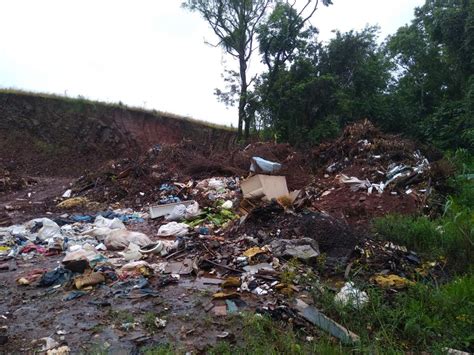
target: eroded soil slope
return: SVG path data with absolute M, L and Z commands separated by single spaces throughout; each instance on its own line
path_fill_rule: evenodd
M 165 114 L 128 108 L 118 105 L 106 105 L 83 100 L 63 98 L 46 97 L 20 93 L 0 92 L 0 166 L 12 172 L 19 171 L 33 175 L 78 176 L 85 169 L 93 170 L 109 159 L 120 157 L 136 157 L 156 144 L 174 144 L 189 139 L 211 147 L 227 148 L 234 143 L 234 135 L 232 131 L 210 127 L 198 122 Z

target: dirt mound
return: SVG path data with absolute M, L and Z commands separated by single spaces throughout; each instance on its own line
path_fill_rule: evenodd
M 323 166 L 331 173 L 339 172 L 349 174 L 356 172 L 360 174 L 359 178 L 373 178 L 373 174 L 378 168 L 388 166 L 389 164 L 408 163 L 414 163 L 417 158 L 413 155 L 416 151 L 416 147 L 413 141 L 403 139 L 396 135 L 390 135 L 384 134 L 378 129 L 368 120 L 364 120 L 353 124 L 346 127 L 340 137 L 334 141 L 322 144 L 312 151 L 313 160 L 319 167 Z
M 231 231 L 229 235 L 240 235 L 244 234 L 259 239 L 259 243 L 270 243 L 274 238 L 283 239 L 291 239 L 310 238 L 318 242 L 320 251 L 329 257 L 348 257 L 353 250 L 360 237 L 352 231 L 349 226 L 334 218 L 326 214 L 309 211 L 304 211 L 296 213 L 285 213 L 283 208 L 279 205 L 275 203 L 267 206 L 254 209 L 247 217 L 242 225 Z
M 371 219 L 391 213 L 413 214 L 425 206 L 427 198 L 431 191 L 433 184 L 438 178 L 432 174 L 430 163 L 420 152 L 414 142 L 395 135 L 385 134 L 378 130 L 368 119 L 346 127 L 341 137 L 332 142 L 323 144 L 312 151 L 315 167 L 315 180 L 311 188 L 314 207 L 325 211 L 354 225 L 366 225 Z
M 77 194 L 88 196 L 91 200 L 110 203 L 115 202 L 126 202 L 134 205 L 148 202 L 155 203 L 159 200 L 160 188 L 161 184 L 172 182 L 185 182 L 219 176 L 229 177 L 233 176 L 242 177 L 248 175 L 251 157 L 256 156 L 282 163 L 284 168 L 277 173 L 287 176 L 289 189 L 296 189 L 303 188 L 310 180 L 310 174 L 309 163 L 305 161 L 303 154 L 292 149 L 289 145 L 283 144 L 261 143 L 250 145 L 244 150 L 235 149 L 229 150 L 217 149 L 190 141 L 183 141 L 178 144 L 163 145 L 155 146 L 137 160 L 129 159 L 124 159 L 107 162 L 98 172 L 92 172 L 81 177 L 76 183 L 73 190 Z

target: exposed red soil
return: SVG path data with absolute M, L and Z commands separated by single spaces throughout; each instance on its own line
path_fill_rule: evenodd
M 332 190 L 330 194 L 315 200 L 312 205 L 320 210 L 325 211 L 338 219 L 345 220 L 348 224 L 356 226 L 366 226 L 373 218 L 380 217 L 393 213 L 406 214 L 413 214 L 418 212 L 422 206 L 420 197 L 414 194 L 406 195 L 407 194 L 395 195 L 388 193 L 381 194 L 375 193 L 369 195 L 364 192 L 354 192 L 346 185 L 336 184 L 336 188 Z
M 174 144 L 186 139 L 192 139 L 199 144 L 220 149 L 226 149 L 235 145 L 235 135 L 233 131 L 214 128 L 198 122 L 169 115 L 117 106 L 99 104 L 82 100 L 53 98 L 17 93 L 0 93 L 0 167 L 4 167 L 13 172 L 26 173 L 37 176 L 79 176 L 84 169 L 95 170 L 108 160 L 120 157 L 136 158 L 156 144 Z

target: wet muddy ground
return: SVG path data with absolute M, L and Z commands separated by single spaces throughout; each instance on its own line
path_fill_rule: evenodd
M 242 328 L 241 322 L 231 314 L 221 315 L 224 301 L 215 301 L 216 307 L 209 309 L 213 294 L 220 289 L 214 275 L 190 276 L 181 276 L 179 282 L 160 287 L 160 277 L 151 277 L 149 281 L 151 289 L 158 293 L 153 296 L 136 295 L 131 298 L 123 298 L 113 295 L 112 285 L 104 285 L 91 289 L 82 297 L 67 301 L 63 298 L 72 291 L 72 287 L 37 287 L 33 285 L 18 285 L 16 280 L 38 269 L 51 270 L 60 265 L 64 255 L 46 256 L 37 254 L 29 260 L 11 259 L 3 263 L 8 264 L 9 270 L 0 271 L 0 327 L 4 341 L 0 352 L 11 353 L 32 353 L 41 349 L 43 345 L 38 339 L 50 337 L 61 344 L 67 345 L 73 353 L 86 353 L 93 350 L 114 353 L 132 353 L 144 348 L 161 344 L 177 344 L 184 350 L 204 351 L 221 339 L 232 341 L 238 339 Z M 12 223 L 22 223 L 32 218 L 43 217 L 54 218 L 61 212 L 54 212 L 54 201 L 69 185 L 70 180 L 62 178 L 37 178 L 37 184 L 21 191 L 11 192 L 0 197 L 0 209 L 8 208 Z M 256 296 L 249 294 L 241 296 L 238 302 L 239 310 L 251 312 L 273 300 L 269 297 Z M 132 225 L 130 229 L 146 232 L 151 236 L 157 233 L 153 220 Z M 156 317 L 166 320 L 166 326 L 158 328 L 153 324 Z
M 69 346 L 73 353 L 89 351 L 93 349 L 104 350 L 114 353 L 118 351 L 131 352 L 148 345 L 167 344 L 177 344 L 189 350 L 203 350 L 217 341 L 228 332 L 234 335 L 240 331 L 240 324 L 230 321 L 228 316 L 217 316 L 212 311 L 206 312 L 205 307 L 210 301 L 218 286 L 194 280 L 194 277 L 184 278 L 177 284 L 160 287 L 150 279 L 151 288 L 160 294 L 155 297 L 142 297 L 133 299 L 108 296 L 110 287 L 104 285 L 91 291 L 86 295 L 70 301 L 63 301 L 64 296 L 69 292 L 59 288 L 38 288 L 34 286 L 18 286 L 15 281 L 19 274 L 27 274 L 33 269 L 41 267 L 52 269 L 62 258 L 46 257 L 42 260 L 33 260 L 29 262 L 12 262 L 13 270 L 0 273 L 0 315 L 0 326 L 7 326 L 8 342 L 2 346 L 2 352 L 33 352 L 42 347 L 34 341 L 48 336 Z M 166 327 L 156 330 L 153 325 L 154 316 L 166 320 Z

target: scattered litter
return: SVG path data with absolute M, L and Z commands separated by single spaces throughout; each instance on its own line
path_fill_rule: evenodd
M 273 240 L 270 245 L 274 256 L 288 259 L 295 258 L 299 259 L 306 262 L 313 260 L 319 256 L 319 248 L 317 243 L 314 239 L 308 238 L 301 238 L 293 240 L 277 239 Z
M 77 289 L 81 289 L 90 286 L 94 286 L 101 283 L 105 282 L 105 278 L 103 274 L 99 272 L 94 272 L 88 275 L 80 276 L 79 276 L 74 279 L 74 284 Z
M 58 208 L 65 209 L 69 209 L 77 207 L 83 206 L 89 203 L 89 199 L 82 197 L 74 197 L 65 200 L 61 202 L 57 205 Z
M 308 305 L 304 302 L 297 298 L 296 303 L 296 308 L 303 317 L 310 322 L 315 325 L 326 331 L 333 336 L 339 339 L 342 343 L 347 344 L 351 344 L 359 342 L 360 339 L 359 336 L 353 333 L 338 323 L 332 320 L 319 311 L 315 308 Z
M 226 157 L 203 163 L 189 157 L 184 140 L 169 153 L 165 145 L 149 151 L 143 160 L 120 159 L 79 180 L 59 198 L 53 197 L 58 209 L 84 209 L 65 213 L 50 205 L 44 215 L 51 218 L 37 218 L 22 224 L 3 227 L 6 219 L 0 214 L 0 270 L 10 273 L 23 266 L 48 261 L 48 269 L 31 269 L 14 275 L 18 289 L 27 294 L 32 290 L 57 297 L 69 307 L 85 303 L 100 307 L 110 307 L 113 299 L 122 298 L 135 302 L 144 297 L 164 297 L 163 289 L 179 282 L 187 291 L 170 297 L 179 305 L 189 302 L 188 290 L 202 290 L 206 312 L 219 316 L 255 309 L 255 305 L 264 305 L 270 315 L 308 326 L 309 321 L 347 344 L 357 342 L 359 337 L 302 300 L 308 291 L 306 277 L 314 272 L 322 278 L 329 274 L 337 279 L 370 281 L 381 288 L 402 289 L 415 283 L 398 275 L 423 276 L 435 268 L 437 263 L 430 264 L 405 247 L 372 239 L 354 232 L 354 226 L 365 227 L 372 217 L 391 212 L 408 212 L 428 203 L 425 199 L 437 185 L 428 179 L 429 163 L 412 145 L 375 135 L 369 124 L 356 124 L 335 141 L 323 144 L 306 158 L 299 153 L 279 145 L 262 144 L 263 153 L 257 152 L 258 145 L 250 145 L 244 156 L 237 152 L 229 164 Z M 359 309 L 369 302 L 368 294 L 347 281 L 334 298 L 335 302 Z M 144 341 L 137 322 L 120 320 L 115 329 L 134 341 Z M 16 211 L 18 204 L 32 203 L 35 193 L 28 199 L 22 198 L 6 208 L 5 213 Z M 166 318 L 152 320 L 157 328 L 167 327 Z M 240 177 L 247 173 L 250 161 L 253 174 L 242 181 Z M 191 167 L 183 173 L 178 168 L 183 162 Z M 288 301 L 297 298 L 297 307 L 288 306 Z M 173 164 L 163 164 L 167 156 L 173 157 Z M 108 203 L 108 210 L 97 211 L 102 204 Z M 231 334 L 222 331 L 217 337 L 226 338 Z M 286 154 L 272 153 L 275 146 Z M 50 350 L 61 353 L 58 344 Z M 311 170 L 306 160 L 310 161 L 315 170 Z M 38 291 L 35 286 L 48 287 Z M 101 201 L 91 206 L 89 201 Z
M 180 201 L 178 202 L 171 203 L 160 205 L 150 207 L 150 218 L 154 219 L 157 218 L 161 217 L 166 216 L 172 213 L 178 205 L 179 206 L 184 205 L 186 209 L 189 206 L 193 205 L 195 201 Z
M 184 259 L 183 261 L 179 262 L 169 262 L 166 266 L 164 270 L 165 275 L 166 274 L 174 274 L 183 275 L 190 274 L 193 270 L 193 261 L 190 259 Z
M 384 288 L 402 289 L 415 284 L 414 282 L 402 277 L 401 277 L 397 275 L 392 274 L 388 275 L 378 275 L 372 278 L 375 283 Z
M 57 347 L 59 346 L 59 343 L 54 340 L 53 338 L 49 337 L 45 337 L 40 339 L 44 344 L 40 350 L 44 352 Z
M 126 261 L 136 261 L 142 259 L 143 256 L 141 252 L 140 246 L 134 243 L 130 243 L 127 248 L 127 249 L 122 252 L 119 252 L 120 255 L 123 256 Z
M 259 174 L 251 177 L 241 182 L 241 187 L 244 198 L 253 199 L 258 199 L 265 198 L 266 200 L 270 200 L 273 198 L 277 198 L 281 196 L 288 196 L 289 193 L 286 182 L 286 178 L 283 176 L 276 176 L 264 175 Z
M 164 240 L 160 240 L 155 243 L 153 243 L 139 250 L 141 254 L 155 254 L 163 256 L 170 254 L 170 253 L 178 248 L 179 243 L 178 241 Z
M 279 163 L 272 162 L 259 157 L 252 157 L 251 160 L 250 170 L 251 172 L 262 173 L 273 173 L 277 172 L 281 169 L 282 165 Z
M 213 298 L 217 300 L 222 299 L 228 299 L 237 298 L 241 296 L 236 292 L 218 292 L 214 294 L 213 293 Z
M 152 244 L 152 241 L 145 234 L 138 232 L 131 231 L 124 229 L 113 229 L 107 236 L 104 241 L 105 246 L 110 250 L 122 250 L 128 247 L 129 243 L 133 243 L 141 247 L 143 247 Z
M 183 236 L 187 234 L 189 229 L 189 228 L 187 224 L 174 222 L 169 223 L 161 226 L 158 231 L 157 235 L 162 237 L 169 236 Z M 147 244 L 151 244 L 151 241 L 150 243 Z
M 359 309 L 363 308 L 367 304 L 369 300 L 367 293 L 356 288 L 352 282 L 346 282 L 339 292 L 335 295 L 335 302 L 343 305 L 344 306 L 350 305 L 354 308 Z
M 155 325 L 158 329 L 165 328 L 167 324 L 167 320 L 165 319 L 156 317 L 154 323 Z

